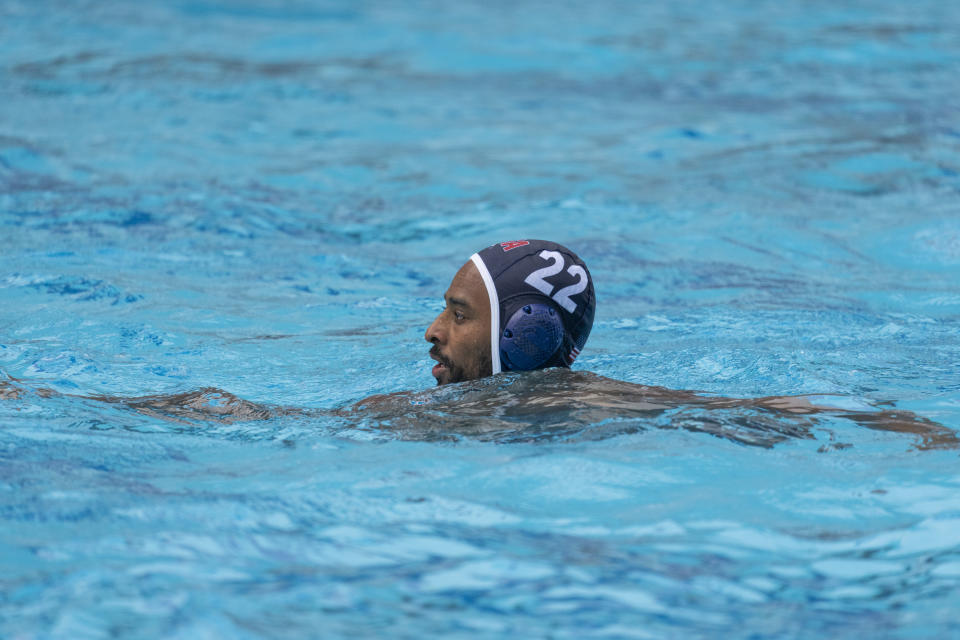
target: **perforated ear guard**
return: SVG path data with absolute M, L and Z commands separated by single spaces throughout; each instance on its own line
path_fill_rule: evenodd
M 559 313 L 550 304 L 535 302 L 524 305 L 516 310 L 508 320 L 499 340 L 501 365 L 504 370 L 532 370 L 544 364 L 555 354 L 563 342 L 564 332 L 563 323 Z

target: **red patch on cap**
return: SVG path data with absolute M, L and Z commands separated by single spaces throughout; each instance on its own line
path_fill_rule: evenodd
M 529 245 L 529 241 L 523 240 L 518 241 L 512 241 L 500 243 L 500 245 L 503 249 L 504 252 L 506 252 L 519 247 Z

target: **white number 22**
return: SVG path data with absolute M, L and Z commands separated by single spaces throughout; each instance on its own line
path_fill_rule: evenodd
M 554 286 L 545 281 L 546 277 L 552 276 L 562 271 L 565 263 L 562 254 L 556 251 L 542 250 L 538 256 L 553 263 L 534 271 L 527 276 L 524 281 L 540 291 L 545 295 L 550 296 L 559 304 L 570 313 L 574 313 L 577 305 L 571 300 L 571 296 L 584 291 L 588 283 L 588 277 L 584 269 L 578 265 L 571 265 L 566 272 L 578 278 L 577 282 L 571 285 L 562 288 L 553 295 Z

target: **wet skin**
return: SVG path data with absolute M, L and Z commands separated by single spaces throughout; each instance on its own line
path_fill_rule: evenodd
M 413 419 L 413 432 L 428 438 L 430 426 L 437 423 L 437 412 L 456 418 L 450 432 L 463 431 L 471 425 L 456 421 L 463 416 L 483 416 L 494 421 L 530 412 L 535 422 L 526 424 L 506 421 L 510 430 L 530 429 L 543 422 L 542 410 L 550 415 L 570 413 L 573 427 L 584 427 L 609 418 L 654 418 L 672 409 L 677 420 L 667 427 L 710 432 L 747 444 L 770 446 L 786 437 L 808 437 L 812 423 L 806 417 L 821 414 L 845 417 L 871 429 L 909 433 L 921 437 L 917 449 L 960 448 L 960 440 L 952 429 L 906 411 L 878 407 L 862 412 L 815 404 L 806 396 L 777 396 L 754 399 L 706 397 L 699 394 L 613 380 L 585 372 L 556 369 L 529 373 L 513 382 L 517 390 L 473 388 L 479 397 L 432 400 L 432 392 L 398 392 L 366 398 L 349 408 L 327 410 L 257 405 L 212 387 L 179 394 L 132 397 L 65 395 L 125 406 L 138 412 L 175 422 L 210 421 L 227 422 L 269 419 L 281 415 L 312 415 L 385 417 L 383 429 L 397 430 L 404 419 Z M 433 345 L 429 354 L 438 364 L 432 369 L 438 385 L 490 377 L 490 311 L 486 288 L 473 262 L 467 262 L 455 275 L 445 295 L 446 307 L 425 332 L 425 339 Z M 33 394 L 40 398 L 54 398 L 62 395 L 48 388 L 24 386 L 21 381 L 8 376 L 0 381 L 0 401 L 16 401 Z M 428 421 L 419 420 L 415 409 L 423 405 L 434 414 Z M 717 409 L 717 419 L 696 411 L 700 409 Z M 725 416 L 722 411 L 747 410 L 748 414 Z M 735 430 L 746 427 L 747 436 L 739 436 Z M 795 425 L 791 418 L 805 418 Z M 490 425 L 479 424 L 480 433 Z M 836 443 L 834 449 L 851 445 Z M 519 383 L 527 378 L 528 387 Z
M 455 275 L 444 296 L 446 306 L 426 330 L 425 339 L 433 345 L 428 355 L 439 363 L 433 367 L 432 373 L 439 385 L 476 379 L 492 375 L 492 366 L 490 356 L 490 329 L 491 317 L 487 292 L 480 274 L 472 261 L 467 261 Z
M 457 434 L 489 439 L 514 439 L 525 434 L 537 439 L 553 430 L 562 438 L 581 431 L 593 438 L 620 435 L 650 428 L 675 428 L 704 432 L 745 444 L 768 447 L 790 438 L 814 438 L 811 429 L 821 424 L 821 418 L 843 417 L 869 429 L 914 434 L 916 449 L 959 449 L 960 440 L 954 430 L 908 411 L 883 408 L 884 402 L 862 412 L 815 404 L 806 396 L 779 396 L 751 399 L 706 397 L 696 393 L 630 383 L 582 372 L 556 368 L 503 378 L 494 386 L 481 380 L 463 386 L 462 393 L 446 394 L 444 389 L 373 396 L 341 409 L 311 409 L 253 404 L 220 389 L 208 388 L 177 394 L 130 397 L 62 394 L 47 388 L 29 386 L 14 378 L 0 379 L 0 402 L 32 402 L 31 397 L 46 399 L 69 397 L 108 403 L 181 425 L 178 429 L 193 429 L 204 424 L 266 420 L 282 416 L 316 417 L 331 416 L 373 423 L 406 439 L 425 440 L 450 438 Z M 850 443 L 832 442 L 821 447 L 821 451 L 848 448 Z

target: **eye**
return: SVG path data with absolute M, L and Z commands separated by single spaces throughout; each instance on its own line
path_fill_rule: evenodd
M 461 321 L 465 319 L 465 317 L 462 311 L 456 310 L 454 312 L 455 319 L 458 321 Z

